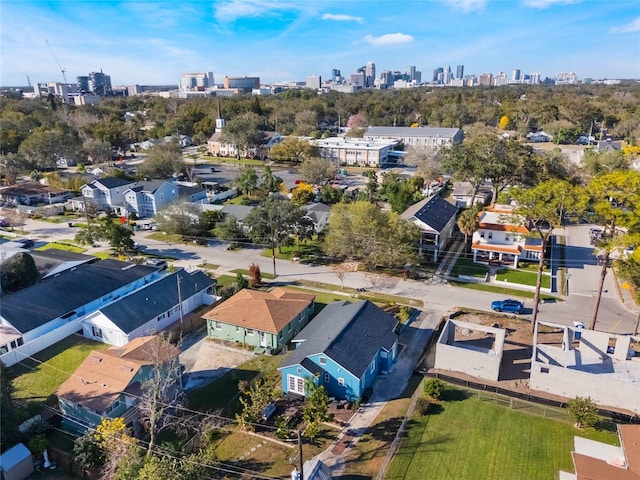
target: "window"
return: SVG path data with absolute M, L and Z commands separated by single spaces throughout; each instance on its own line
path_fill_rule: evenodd
M 218 330 L 222 330 L 222 324 L 218 321 L 216 321 L 215 324 L 215 329 Z
M 541 367 L 541 373 L 549 373 L 549 368 L 545 367 Z
M 319 359 L 319 363 L 323 365 L 326 365 L 326 358 L 324 357 L 320 357 Z
M 372 374 L 375 370 L 376 366 L 376 361 L 374 357 L 370 365 L 370 371 Z
M 490 232 L 488 234 L 488 239 L 492 239 L 493 238 L 493 234 L 494 233 Z
M 92 326 L 92 333 L 94 337 L 102 338 L 102 333 L 101 329 L 95 326 Z
M 246 332 L 247 335 L 253 336 L 254 334 L 254 330 L 250 329 L 247 329 Z
M 480 232 L 480 237 L 484 239 L 485 237 L 485 232 L 483 231 Z
M 299 366 L 297 369 L 297 373 L 301 373 L 302 371 L 302 370 Z
M 22 337 L 21 337 L 17 339 L 17 344 L 18 346 L 22 346 L 24 343 L 24 341 Z
M 505 240 L 506 242 L 510 242 L 511 241 L 511 237 L 507 234 L 506 236 L 505 234 Z
M 325 383 L 329 383 L 330 379 L 330 377 L 328 373 L 325 373 L 324 376 L 324 381 Z
M 344 386 L 345 382 L 344 383 L 344 378 L 340 377 L 338 379 L 338 383 L 340 386 Z
M 304 390 L 304 378 L 292 375 L 288 375 L 288 390 L 291 392 L 298 393 L 304 395 L 305 391 Z
M 235 327 L 237 333 L 241 332 L 240 331 L 240 327 L 238 326 Z

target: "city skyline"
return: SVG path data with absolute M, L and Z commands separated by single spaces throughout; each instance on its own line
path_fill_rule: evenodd
M 31 83 L 64 81 L 58 62 L 71 83 L 87 72 L 102 70 L 111 76 L 113 85 L 142 84 L 177 84 L 182 73 L 212 71 L 217 84 L 226 76 L 259 76 L 264 83 L 305 79 L 316 74 L 328 79 L 335 67 L 346 77 L 373 61 L 377 73 L 387 70 L 403 72 L 411 65 L 423 72 L 423 81 L 428 80 L 434 68 L 450 66 L 455 76 L 457 65 L 464 65 L 464 75 L 504 72 L 509 76 L 514 68 L 525 74 L 539 71 L 543 78 L 572 70 L 581 78 L 640 78 L 640 19 L 632 1 L 528 0 L 505 2 L 478 0 L 454 0 L 402 2 L 288 2 L 257 0 L 169 3 L 66 1 L 8 1 L 0 3 L 1 44 L 0 85 L 26 85 L 28 75 Z

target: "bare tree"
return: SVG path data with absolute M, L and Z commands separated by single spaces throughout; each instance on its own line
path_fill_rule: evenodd
M 142 385 L 141 401 L 137 404 L 140 420 L 149 433 L 149 439 L 147 455 L 151 455 L 158 433 L 174 424 L 175 417 L 168 414 L 182 406 L 184 397 L 181 382 L 181 369 L 178 356 L 179 350 L 169 342 L 172 335 L 162 332 L 145 346 L 145 352 L 152 364 L 150 376 Z
M 332 268 L 337 277 L 341 282 L 341 288 L 344 289 L 344 281 L 346 274 L 348 270 L 344 263 L 340 263 L 333 266 L 332 267 Z

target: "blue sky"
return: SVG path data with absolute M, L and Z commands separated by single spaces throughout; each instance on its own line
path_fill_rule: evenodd
M 62 81 L 62 75 L 46 43 L 47 39 L 70 80 L 100 69 L 111 76 L 112 84 L 177 84 L 181 73 L 212 71 L 219 84 L 225 75 L 260 76 L 262 82 L 301 80 L 312 74 L 328 78 L 333 67 L 348 75 L 369 61 L 375 62 L 377 73 L 385 69 L 405 71 L 408 65 L 416 65 L 426 79 L 431 78 L 434 67 L 464 64 L 466 74 L 508 72 L 517 67 L 524 73 L 540 72 L 543 78 L 564 71 L 573 71 L 581 78 L 640 78 L 640 7 L 636 0 L 360 0 L 324 1 L 302 0 L 233 0 L 160 2 L 136 1 L 130 2 L 75 0 L 57 1 L 0 0 L 0 85 L 25 85 L 29 74 L 31 82 Z

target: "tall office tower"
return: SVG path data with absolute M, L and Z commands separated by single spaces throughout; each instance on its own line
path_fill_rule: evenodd
M 449 66 L 447 66 L 444 71 L 443 78 L 443 83 L 447 86 L 450 82 L 452 78 L 452 74 L 451 67 Z
M 531 84 L 539 84 L 540 82 L 540 74 L 539 72 L 535 72 L 531 74 Z
M 441 67 L 439 67 L 433 70 L 433 77 L 432 81 L 435 83 L 441 83 L 441 79 L 443 74 L 443 68 Z
M 519 82 L 521 79 L 521 70 L 517 68 L 515 68 L 514 70 L 513 68 L 511 79 L 512 82 Z
M 365 72 L 365 86 L 368 87 L 372 87 L 376 78 L 376 76 L 375 63 L 370 61 L 366 63 Z
M 458 79 L 463 79 L 464 77 L 464 65 L 460 64 L 461 65 L 457 65 L 455 78 Z
M 361 71 L 357 71 L 359 72 L 350 75 L 350 79 L 349 80 L 351 84 L 355 86 L 364 87 L 366 78 L 365 77 L 365 73 Z
M 409 66 L 407 69 L 407 73 L 409 77 L 409 81 L 411 81 L 415 80 L 417 70 L 416 66 Z
M 493 83 L 496 86 L 508 85 L 509 81 L 505 72 L 498 72 L 495 77 Z
M 380 81 L 380 85 L 384 87 L 388 87 L 393 85 L 394 79 L 394 73 L 389 70 L 385 70 L 381 72 Z
M 101 71 L 99 72 L 93 72 L 89 73 L 88 77 L 88 81 L 89 91 L 97 95 L 105 96 L 111 93 L 112 89 L 110 76 L 105 74 Z
M 77 76 L 77 81 L 78 89 L 80 93 L 88 93 L 89 91 L 89 77 L 87 76 Z
M 341 80 L 341 71 L 338 69 L 332 69 L 332 82 L 335 83 L 339 83 Z
M 421 82 L 421 71 L 416 71 L 415 74 L 414 80 L 416 84 L 420 84 Z

